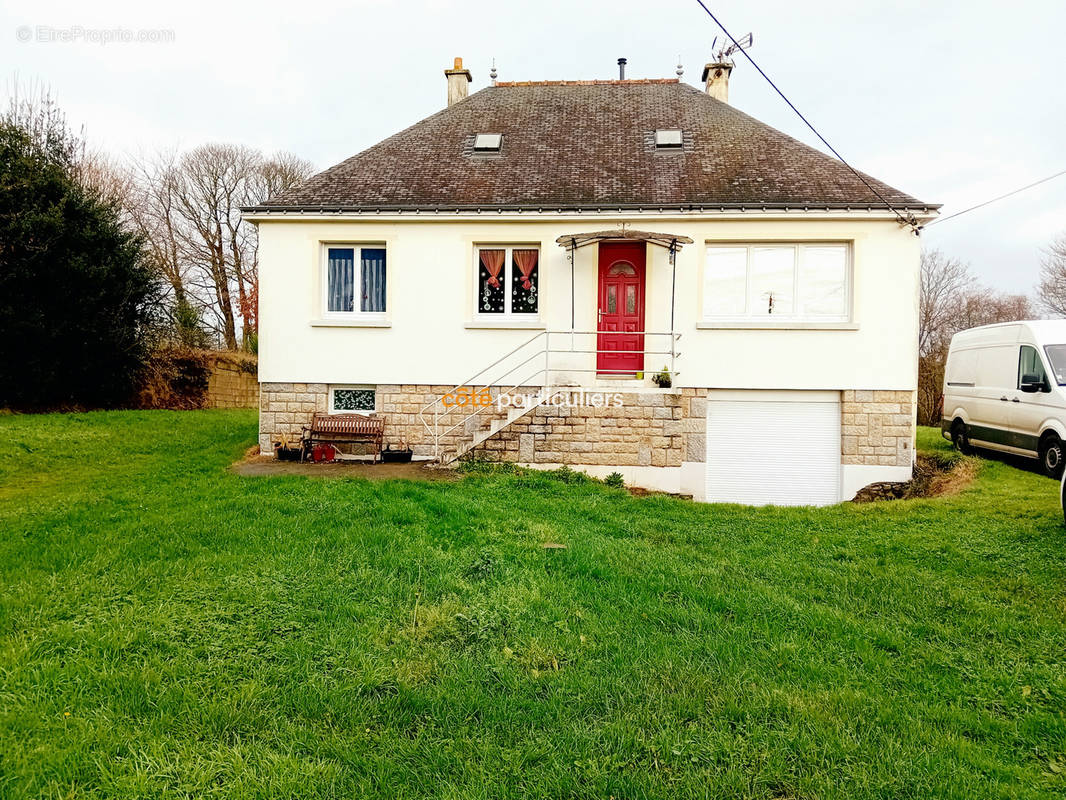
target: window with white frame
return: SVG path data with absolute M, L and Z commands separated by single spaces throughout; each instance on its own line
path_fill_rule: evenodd
M 850 317 L 850 247 L 845 243 L 798 244 L 749 244 L 708 245 L 703 288 L 703 319 L 708 320 L 760 320 L 844 322 Z
M 376 388 L 372 386 L 338 386 L 329 388 L 329 413 L 359 413 L 370 414 L 376 410 Z
M 386 310 L 386 249 L 380 245 L 335 244 L 324 247 L 324 289 L 323 308 L 326 315 L 369 315 L 384 316 Z
M 539 314 L 539 247 L 524 245 L 480 245 L 475 248 L 475 315 L 490 318 L 497 318 L 510 316 L 531 318 Z

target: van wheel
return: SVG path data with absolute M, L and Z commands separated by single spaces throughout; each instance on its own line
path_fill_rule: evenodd
M 953 444 L 958 451 L 964 455 L 972 455 L 973 449 L 969 442 L 965 424 L 960 420 L 956 420 L 951 427 L 951 439 Z
M 1041 443 L 1039 454 L 1042 471 L 1048 476 L 1057 479 L 1062 477 L 1063 469 L 1066 464 L 1066 454 L 1064 454 L 1063 444 L 1057 435 L 1052 433 L 1045 436 Z

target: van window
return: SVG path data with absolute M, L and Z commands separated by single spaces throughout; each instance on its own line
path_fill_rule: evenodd
M 1037 376 L 1038 380 L 1042 380 L 1046 382 L 1046 374 L 1038 352 L 1034 346 L 1022 345 L 1020 349 L 1018 373 L 1018 388 L 1020 388 L 1024 376 Z
M 1048 345 L 1044 348 L 1055 376 L 1056 383 L 1060 385 L 1066 385 L 1066 344 L 1057 344 L 1053 345 Z

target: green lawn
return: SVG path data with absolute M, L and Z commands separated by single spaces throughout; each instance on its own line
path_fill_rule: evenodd
M 634 498 L 602 485 L 542 475 L 474 474 L 457 483 L 237 477 L 224 471 L 255 439 L 255 414 L 244 412 L 123 412 L 0 418 L 0 797 L 534 797 L 983 798 L 1066 796 L 1066 537 L 1054 482 L 1002 463 L 986 462 L 972 488 L 955 497 L 822 509 L 781 510 L 699 505 L 670 498 Z M 922 430 L 922 447 L 945 448 L 933 431 Z

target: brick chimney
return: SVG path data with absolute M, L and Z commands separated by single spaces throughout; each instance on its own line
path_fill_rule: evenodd
M 706 64 L 703 71 L 702 78 L 705 82 L 705 90 L 707 94 L 720 101 L 728 103 L 728 83 L 733 64 L 725 61 L 719 61 Z
M 468 85 L 472 80 L 471 72 L 463 68 L 462 58 L 455 57 L 453 69 L 446 69 L 444 73 L 447 79 L 447 105 L 450 106 L 468 97 Z

